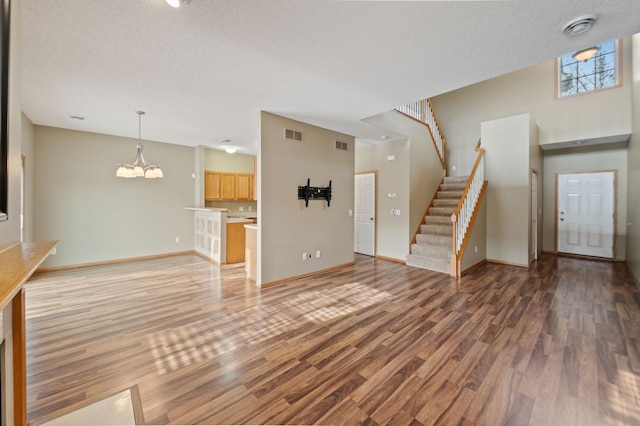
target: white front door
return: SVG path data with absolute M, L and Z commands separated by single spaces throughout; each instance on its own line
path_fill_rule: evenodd
M 558 216 L 557 236 L 558 252 L 608 258 L 613 258 L 614 226 L 614 188 L 615 172 L 594 172 L 588 173 L 558 174 L 557 208 Z
M 375 173 L 355 174 L 355 206 L 354 218 L 355 222 L 354 251 L 365 255 L 374 256 L 375 238 L 375 214 L 376 186 L 376 177 Z

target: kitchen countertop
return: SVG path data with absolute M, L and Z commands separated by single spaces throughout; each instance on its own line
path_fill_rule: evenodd
M 219 212 L 229 212 L 229 210 L 225 208 L 218 208 L 200 207 L 185 207 L 186 210 L 200 211 Z
M 226 222 L 229 223 L 252 223 L 253 221 L 252 219 L 244 218 L 227 218 Z

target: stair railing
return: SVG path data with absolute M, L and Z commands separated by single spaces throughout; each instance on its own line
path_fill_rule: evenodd
M 479 201 L 485 188 L 484 171 L 484 149 L 480 147 L 481 143 L 479 139 L 474 150 L 478 153 L 473 169 L 456 210 L 451 217 L 453 229 L 453 234 L 451 262 L 451 276 L 460 277 L 461 273 L 460 262 L 465 249 L 469 236 L 469 231 L 474 220 L 479 206 Z
M 435 146 L 444 169 L 445 167 L 445 154 L 446 142 L 443 136 L 438 123 L 435 117 L 431 103 L 429 99 L 424 99 L 394 109 L 395 110 L 427 125 L 433 142 Z

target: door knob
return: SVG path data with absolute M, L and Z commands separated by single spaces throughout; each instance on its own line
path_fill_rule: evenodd
M 374 220 L 374 218 L 372 217 L 370 217 L 370 220 Z

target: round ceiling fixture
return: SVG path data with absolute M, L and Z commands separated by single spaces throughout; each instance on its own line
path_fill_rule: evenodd
M 598 18 L 598 15 L 594 14 L 588 14 L 573 19 L 566 23 L 563 27 L 563 32 L 568 35 L 575 36 L 583 33 L 587 31 L 594 25 Z
M 168 4 L 172 7 L 177 8 L 188 5 L 190 0 L 165 0 L 167 4 Z

